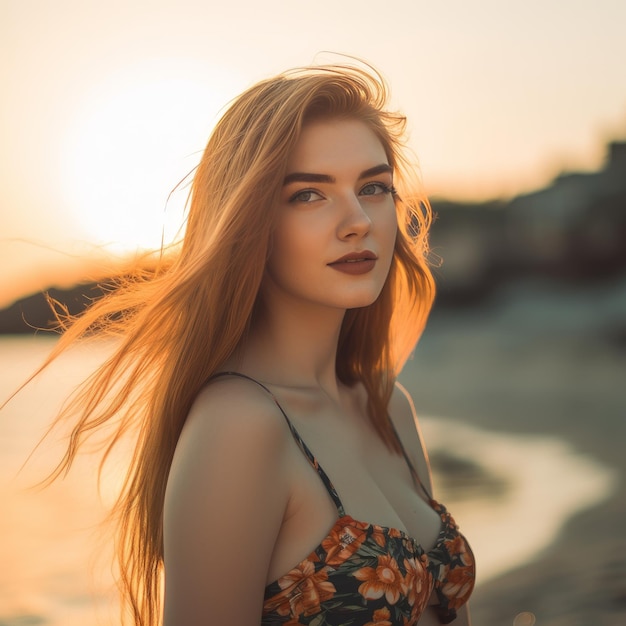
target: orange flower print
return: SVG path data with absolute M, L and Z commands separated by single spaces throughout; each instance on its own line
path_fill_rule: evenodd
M 387 536 L 394 538 L 399 538 L 403 537 L 402 532 L 397 529 L 393 528 L 388 528 L 376 525 L 372 525 L 372 530 L 371 537 L 380 547 L 385 548 L 387 543 Z
M 321 544 L 326 553 L 325 563 L 332 566 L 337 566 L 344 562 L 357 551 L 365 539 L 366 535 L 365 531 L 353 525 L 346 525 L 342 527 L 334 527 L 331 531 L 327 538 L 324 539 Z
M 445 542 L 446 549 L 450 554 L 454 554 L 465 566 L 473 565 L 473 558 L 471 552 L 467 550 L 467 545 L 463 538 L 459 534 L 455 538 Z
M 398 529 L 392 528 L 388 528 L 388 533 L 390 537 L 399 538 L 403 537 L 403 532 Z
M 422 562 L 413 558 L 403 560 L 406 572 L 403 585 L 403 591 L 407 598 L 412 609 L 410 614 L 416 619 L 424 610 L 429 600 L 432 589 L 430 585 L 431 577 L 427 570 L 424 568 Z
M 263 610 L 264 615 L 276 612 L 280 616 L 284 616 L 289 615 L 291 608 L 289 598 L 289 593 L 283 591 L 264 601 Z
M 394 626 L 390 620 L 391 616 L 388 607 L 383 607 L 383 608 L 373 611 L 373 621 L 368 622 L 363 626 Z
M 404 559 L 404 564 L 406 572 L 406 575 L 403 582 L 403 591 L 408 598 L 411 605 L 414 605 L 418 594 L 420 594 L 424 585 L 425 579 L 428 575 L 423 568 L 420 562 L 415 560 L 415 558 L 411 558 L 409 559 Z
M 474 577 L 472 567 L 457 567 L 449 570 L 446 583 L 442 586 L 442 591 L 449 600 L 449 607 L 456 609 L 462 606 L 468 599 L 474 585 Z
M 386 539 L 383 532 L 381 527 L 373 526 L 373 531 L 372 529 L 371 537 L 380 547 L 384 548 L 386 543 Z
M 276 595 L 271 602 L 266 602 L 264 606 L 264 612 L 275 610 L 281 616 L 291 615 L 295 617 L 302 615 L 309 616 L 320 612 L 320 604 L 332 598 L 336 591 L 334 585 L 328 581 L 328 574 L 324 568 L 316 572 L 313 564 L 309 561 L 304 561 L 277 581 L 283 591 Z
M 403 590 L 403 579 L 398 569 L 398 565 L 393 557 L 386 555 L 382 555 L 378 557 L 378 563 L 376 568 L 368 567 L 364 567 L 355 572 L 354 577 L 364 582 L 358 587 L 358 591 L 366 600 L 382 598 L 383 594 L 389 604 L 394 604 L 398 601 Z

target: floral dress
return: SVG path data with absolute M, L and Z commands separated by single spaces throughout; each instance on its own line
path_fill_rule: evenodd
M 427 606 L 434 590 L 438 603 L 434 607 L 442 624 L 451 623 L 456 617 L 456 610 L 466 603 L 474 587 L 475 565 L 471 549 L 446 508 L 429 496 L 429 503 L 441 518 L 440 532 L 434 547 L 427 552 L 412 538 L 403 531 L 357 520 L 346 514 L 342 503 L 330 480 L 300 436 L 271 391 L 254 379 L 250 379 L 269 393 L 286 419 L 294 439 L 320 477 L 337 508 L 338 518 L 329 533 L 313 551 L 293 569 L 265 588 L 261 626 L 285 625 L 332 626 L 415 626 Z M 428 493 L 403 448 L 404 455 L 416 485 Z M 229 372 L 227 374 L 250 378 L 239 373 Z

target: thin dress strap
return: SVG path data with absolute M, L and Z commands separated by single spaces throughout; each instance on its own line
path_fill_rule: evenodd
M 421 488 L 421 489 L 431 502 L 433 501 L 433 497 L 429 491 L 421 480 L 408 455 L 400 437 L 394 424 L 390 417 L 388 416 L 389 421 L 392 427 L 393 431 L 401 449 L 403 455 L 408 466 L 414 482 L 417 487 Z
M 346 514 L 342 503 L 335 488 L 329 478 L 308 447 L 304 442 L 274 394 L 263 384 L 255 379 L 242 373 L 230 371 L 216 373 L 207 382 L 219 377 L 226 376 L 235 376 L 246 379 L 256 384 L 267 392 L 273 400 L 282 414 L 286 421 L 293 437 L 311 465 L 319 475 L 326 489 L 333 501 L 340 517 L 344 517 Z

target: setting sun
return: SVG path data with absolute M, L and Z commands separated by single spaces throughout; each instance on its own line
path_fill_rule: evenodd
M 174 239 L 183 222 L 184 207 L 188 190 L 186 182 L 178 185 L 195 167 L 219 110 L 230 97 L 229 86 L 224 80 L 207 80 L 206 72 L 195 78 L 187 66 L 161 62 L 140 66 L 102 82 L 77 107 L 77 112 L 66 134 L 62 160 L 64 196 L 77 224 L 91 241 L 119 252 L 156 248 Z

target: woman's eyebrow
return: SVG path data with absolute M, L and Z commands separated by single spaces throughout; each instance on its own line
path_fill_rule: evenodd
M 299 172 L 289 173 L 284 179 L 283 184 L 285 186 L 295 182 L 318 183 L 336 183 L 336 178 L 330 175 L 313 173 Z M 358 180 L 360 180 L 384 173 L 392 173 L 393 169 L 389 164 L 384 163 L 365 170 L 359 175 Z
M 336 181 L 335 177 L 325 174 L 321 174 L 298 172 L 287 174 L 283 182 L 284 186 L 294 182 L 328 183 L 335 183 Z
M 385 173 L 393 173 L 393 168 L 389 164 L 385 163 L 368 169 L 361 173 L 359 177 L 359 180 L 370 177 Z

